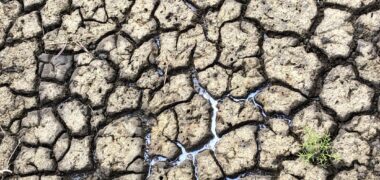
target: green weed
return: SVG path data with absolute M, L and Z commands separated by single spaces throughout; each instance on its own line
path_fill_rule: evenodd
M 304 139 L 304 143 L 302 144 L 302 148 L 300 153 L 298 154 L 300 158 L 308 162 L 326 167 L 333 160 L 337 160 L 339 159 L 338 155 L 332 152 L 331 141 L 330 135 L 327 133 L 321 135 L 312 129 L 308 127 L 304 129 L 305 136 Z

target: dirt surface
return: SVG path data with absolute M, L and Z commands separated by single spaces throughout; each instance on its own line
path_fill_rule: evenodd
M 178 0 L 0 0 L 0 176 L 4 179 L 32 179 L 49 180 L 62 179 L 177 180 L 236 179 L 253 180 L 334 179 L 338 180 L 355 179 L 380 180 L 380 1 L 373 0 Z M 322 166 L 304 161 L 298 155 L 305 138 L 305 128 L 312 129 L 319 134 L 329 133 L 333 152 L 340 157 Z

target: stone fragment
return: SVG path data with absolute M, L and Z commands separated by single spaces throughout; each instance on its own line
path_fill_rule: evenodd
M 376 1 L 374 0 L 326 0 L 325 2 L 336 4 L 347 6 L 351 8 L 360 8 L 368 5 L 373 3 L 374 2 Z
M 17 18 L 9 32 L 11 37 L 16 40 L 32 38 L 42 34 L 42 28 L 40 25 L 38 18 L 38 12 L 36 11 L 31 12 L 31 13 L 21 16 Z
M 54 114 L 52 108 L 48 107 L 50 108 L 46 108 L 29 112 L 26 117 L 22 119 L 21 124 L 22 129 L 19 135 L 22 142 L 34 145 L 44 144 L 45 145 L 52 145 L 58 137 L 64 130 L 64 128 L 57 118 Z
M 250 122 L 261 122 L 264 120 L 259 109 L 256 107 L 252 101 L 236 102 L 229 98 L 225 98 L 222 102 L 218 104 L 218 108 L 216 124 L 216 132 L 220 135 L 224 133 L 225 131 L 230 129 L 238 125 L 239 125 Z
M 42 24 L 45 28 L 46 27 L 57 25 L 62 21 L 61 14 L 62 16 L 63 12 L 68 10 L 70 6 L 70 1 L 68 0 L 46 0 L 46 2 L 44 6 L 40 11 Z M 59 6 L 56 5 L 59 4 Z
M 35 58 L 35 54 L 38 49 L 38 44 L 34 41 L 26 41 L 19 44 L 15 44 L 14 46 L 8 46 L 0 51 L 0 84 L 9 84 L 9 87 L 17 91 L 30 92 L 35 90 L 35 84 L 37 76 L 36 74 L 37 66 L 37 62 Z
M 70 147 L 67 152 L 64 156 L 62 160 L 59 161 L 58 166 L 58 170 L 61 171 L 65 172 L 80 171 L 89 170 L 93 165 L 92 161 L 91 142 L 91 138 L 92 137 L 88 136 L 82 139 L 72 139 L 71 142 Z
M 106 111 L 109 113 L 119 113 L 128 110 L 132 110 L 136 109 L 139 105 L 139 104 L 141 97 L 141 91 L 133 87 L 122 86 L 118 86 L 115 90 L 110 96 L 108 100 Z
M 288 126 L 287 122 L 281 119 L 270 119 L 270 125 L 271 129 L 267 128 L 261 129 L 258 134 L 258 139 L 259 145 L 261 149 L 260 154 L 259 166 L 262 168 L 276 170 L 281 163 L 280 157 L 283 158 L 292 155 L 296 155 L 300 149 L 300 145 L 293 137 L 288 134 Z
M 352 25 L 349 21 L 350 13 L 336 9 L 331 9 L 329 8 L 324 10 L 324 18 L 315 31 L 313 36 L 311 38 L 311 43 L 317 46 L 323 50 L 327 54 L 329 58 L 343 57 L 344 58 L 348 57 L 350 50 L 350 45 L 353 41 L 353 37 L 354 29 Z
M 184 180 L 193 180 L 194 178 L 194 170 L 193 168 L 190 160 L 186 160 L 177 166 L 172 167 L 168 164 L 164 162 L 160 162 L 153 166 L 151 175 L 148 178 L 148 180 L 164 179 L 167 180 L 175 180 L 179 179 Z
M 334 159 L 333 162 L 334 166 L 339 167 L 349 167 L 354 163 L 352 162 L 357 162 L 360 164 L 367 165 L 369 160 L 370 151 L 370 147 L 368 143 L 365 141 L 361 139 L 359 134 L 354 132 L 347 132 L 343 130 L 341 130 L 336 138 L 333 140 L 332 145 L 332 151 L 339 157 L 338 159 Z
M 219 98 L 227 92 L 228 88 L 229 74 L 230 72 L 218 65 L 217 65 L 210 67 L 198 73 L 198 77 L 200 85 L 206 89 L 213 97 L 218 98 Z
M 178 127 L 178 131 L 179 129 L 177 140 L 187 149 L 191 149 L 201 145 L 202 142 L 211 136 L 211 107 L 208 101 L 201 96 L 196 93 L 190 102 L 185 103 L 174 106 L 175 113 L 177 117 Z
M 299 90 L 304 94 L 308 95 L 313 88 L 318 75 L 322 67 L 322 63 L 320 62 L 315 54 L 306 52 L 305 48 L 302 46 L 300 46 L 295 38 L 286 37 L 284 38 L 266 38 L 263 45 L 264 53 L 264 63 L 266 72 L 269 78 L 274 81 L 278 80 L 286 83 L 290 85 L 294 88 Z
M 6 32 L 10 27 L 16 18 L 18 17 L 22 10 L 22 5 L 16 0 L 12 0 L 5 3 L 5 2 L 0 3 L 0 48 L 5 42 Z
M 65 123 L 72 135 L 76 136 L 80 136 L 87 135 L 90 129 L 88 126 L 90 117 L 89 108 L 78 100 L 71 100 L 73 101 L 68 101 L 60 104 L 57 109 L 58 113 L 61 118 Z
M 187 100 L 193 95 L 194 91 L 193 89 L 191 80 L 189 75 L 185 74 L 177 74 L 179 75 L 171 76 L 170 78 L 166 83 L 159 91 L 155 92 L 153 97 L 149 102 L 149 108 L 148 106 L 149 111 L 155 114 L 158 113 L 163 110 L 169 106 L 176 104 L 180 102 L 183 102 Z
M 264 82 L 265 80 L 263 76 L 260 71 L 261 67 L 261 65 L 258 58 L 245 58 L 240 60 L 233 64 L 234 68 L 238 70 L 231 75 L 230 86 L 230 94 L 235 97 L 246 97 L 252 91 Z
M 62 134 L 57 140 L 53 147 L 54 156 L 57 161 L 60 161 L 64 156 L 67 152 L 67 151 L 70 146 L 70 142 L 71 142 L 69 137 L 67 133 L 63 134 Z
M 212 154 L 213 152 L 210 150 L 205 150 L 196 155 L 196 159 L 198 174 L 198 178 L 201 179 L 219 179 L 223 177 L 223 175 L 222 171 L 215 160 Z
M 283 113 L 286 115 L 288 115 L 292 109 L 299 105 L 305 101 L 306 101 L 306 98 L 299 93 L 284 87 L 276 85 L 272 85 L 272 86 L 267 87 L 258 94 L 256 99 L 259 103 L 263 105 L 264 109 L 267 113 L 274 113 L 278 112 Z
M 38 58 L 40 62 L 39 67 L 40 65 L 39 71 L 40 69 L 40 75 L 42 78 L 58 80 L 59 81 L 64 82 L 70 74 L 69 75 L 71 66 L 72 68 L 73 62 L 73 57 L 70 55 L 59 55 L 59 56 L 51 54 L 41 54 Z
M 39 98 L 40 102 L 44 103 L 47 102 L 51 102 L 59 100 L 65 97 L 66 87 L 62 85 L 56 83 L 43 81 L 41 82 L 40 82 L 38 91 L 39 93 Z
M 19 95 L 15 95 L 6 87 L 0 87 L 0 97 L 1 95 L 2 99 L 0 102 L 0 126 L 8 127 L 13 119 L 21 117 L 21 116 L 25 109 L 28 109 L 37 106 L 37 99 L 34 97 L 28 97 Z
M 122 26 L 122 30 L 131 36 L 133 40 L 138 42 L 141 40 L 145 37 L 155 32 L 156 27 L 157 29 L 157 24 L 155 20 L 151 16 L 152 12 L 154 9 L 157 3 L 157 1 L 153 0 L 141 0 L 139 1 L 134 3 L 132 7 L 130 14 L 129 12 L 127 23 Z
M 217 49 L 216 45 L 208 41 L 205 36 L 202 26 L 198 24 L 196 27 L 189 30 L 185 33 L 182 33 L 178 38 L 176 49 L 177 55 L 178 55 L 188 61 L 192 51 L 193 53 L 191 59 L 193 61 L 194 65 L 197 70 L 203 69 L 210 65 L 214 62 L 217 57 Z M 178 59 L 175 56 L 174 59 L 166 59 L 169 61 L 173 61 Z M 183 55 L 181 54 L 183 51 Z
M 370 109 L 372 99 L 374 95 L 374 90 L 368 86 L 358 81 L 353 70 L 352 66 L 347 66 L 339 65 L 332 69 L 327 75 L 324 81 L 324 85 L 320 94 L 320 98 L 322 103 L 335 111 L 341 120 L 345 120 L 353 113 L 365 111 Z
M 160 27 L 166 29 L 173 28 L 177 28 L 181 30 L 185 29 L 188 26 L 192 23 L 192 19 L 193 19 L 195 15 L 190 8 L 183 1 L 179 0 L 166 0 L 161 2 L 155 11 L 154 15 L 155 15 L 160 23 Z
M 255 136 L 256 127 L 251 125 L 247 125 L 242 127 L 228 133 L 221 137 L 220 141 L 216 144 L 215 155 L 217 160 L 221 166 L 224 171 L 226 175 L 230 176 L 251 168 L 256 164 L 256 160 L 257 146 Z
M 178 128 L 177 119 L 176 119 L 174 110 L 170 109 L 163 112 L 159 115 L 158 116 L 151 129 L 151 140 L 149 144 L 149 152 L 151 156 L 162 156 L 166 157 L 170 159 L 174 159 L 180 152 L 180 150 L 174 142 L 176 139 L 178 135 Z
M 52 153 L 50 149 L 44 147 L 32 148 L 22 146 L 20 151 L 18 155 L 14 161 L 14 173 L 24 175 L 22 174 L 27 174 L 43 172 L 52 172 L 56 169 L 57 165 L 53 158 L 51 157 Z
M 267 0 L 265 1 L 250 1 L 247 8 L 245 15 L 250 18 L 254 18 L 258 20 L 263 25 L 265 29 L 273 31 L 292 31 L 296 32 L 300 34 L 306 34 L 312 24 L 314 18 L 317 14 L 317 8 L 315 0 L 309 0 L 301 1 L 293 0 L 289 1 L 285 0 Z
M 213 41 L 217 41 L 219 37 L 219 31 L 221 27 L 226 21 L 230 21 L 234 19 L 238 18 L 241 12 L 242 4 L 234 0 L 225 0 L 219 11 L 208 11 L 205 17 L 205 19 L 207 27 L 207 38 Z M 206 4 L 206 2 L 210 2 L 211 1 L 206 1 L 204 2 L 198 2 L 201 4 Z M 195 0 L 198 1 L 202 1 L 200 0 Z
M 219 60 L 219 62 L 226 66 L 232 67 L 236 63 L 241 59 L 254 56 L 258 54 L 259 48 L 259 39 L 260 35 L 257 29 L 253 24 L 246 21 L 237 22 L 229 23 L 224 25 L 220 30 L 221 36 L 221 45 L 222 51 Z
M 360 134 L 363 139 L 368 140 L 372 139 L 377 136 L 378 132 L 380 132 L 380 120 L 379 116 L 373 115 L 360 115 L 352 118 L 347 124 L 343 125 L 343 128 L 350 132 L 356 132 Z
M 72 94 L 79 94 L 82 98 L 90 101 L 91 106 L 99 106 L 103 105 L 105 98 L 106 94 L 110 91 L 113 85 L 112 84 L 115 75 L 115 71 L 106 61 L 94 59 L 89 65 L 77 67 L 74 72 L 71 78 L 70 83 L 70 89 Z
M 15 148 L 16 148 L 17 144 L 17 142 L 15 138 L 9 135 L 4 135 L 3 137 L 1 133 L 0 135 L 0 168 L 1 170 L 5 170 L 10 169 L 10 164 L 8 164 L 8 159 L 10 159 Z M 1 172 L 0 175 L 2 175 Z
M 98 132 L 95 142 L 96 149 L 95 150 L 95 155 L 99 162 L 100 171 L 106 175 L 110 175 L 111 173 L 132 172 L 139 173 L 144 171 L 145 162 L 143 160 L 143 152 L 144 143 L 141 124 L 141 119 L 134 117 L 122 117 L 113 121 Z
M 295 115 L 292 122 L 292 128 L 291 126 L 292 132 L 293 132 L 297 135 L 303 140 L 305 133 L 306 129 L 311 129 L 316 133 L 320 135 L 329 134 L 333 133 L 336 128 L 337 128 L 337 124 L 334 121 L 333 117 L 332 117 L 324 111 L 319 103 L 315 102 L 313 102 L 313 103 L 304 108 L 295 114 Z
M 96 21 L 82 21 L 80 10 L 76 10 L 70 14 L 62 16 L 62 25 L 58 28 L 44 34 L 43 39 L 45 46 L 45 50 L 58 51 L 62 49 L 69 50 L 78 51 L 88 49 L 92 45 L 100 38 L 104 36 L 108 33 L 112 31 L 116 28 L 116 24 L 113 24 L 110 22 L 101 23 Z M 91 3 L 93 1 L 87 1 Z
M 359 52 L 359 56 L 357 56 L 355 60 L 357 68 L 359 72 L 359 76 L 363 78 L 364 79 L 376 84 L 380 84 L 380 73 L 377 72 L 380 72 L 380 58 L 378 54 L 377 56 L 377 48 L 370 42 L 369 42 L 362 40 L 358 40 L 357 51 Z
M 281 177 L 279 178 L 284 180 L 289 179 L 299 179 L 294 177 L 300 177 L 304 179 L 317 180 L 326 179 L 329 174 L 327 170 L 326 170 L 321 167 L 313 165 L 299 158 L 295 160 L 289 160 L 285 161 L 284 160 L 282 164 L 284 168 L 281 172 Z

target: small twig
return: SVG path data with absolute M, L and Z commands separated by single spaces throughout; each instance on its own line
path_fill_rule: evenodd
M 87 53 L 91 55 L 92 55 L 93 58 L 96 56 L 88 50 L 81 42 L 77 41 L 75 41 L 76 44 L 80 46 L 81 46 L 82 49 Z
M 60 55 L 66 47 L 68 43 L 69 42 L 55 42 L 51 43 L 46 43 L 46 45 L 53 45 L 64 44 L 64 46 L 61 50 L 55 57 Z M 92 54 L 81 42 L 77 41 L 72 41 L 79 46 L 86 52 L 90 54 Z
M 52 61 L 59 57 L 61 55 L 65 49 L 67 45 L 67 42 L 66 42 L 57 55 L 56 55 L 50 60 Z
M 8 169 L 10 165 L 10 162 L 17 149 L 21 143 L 21 142 L 19 139 L 18 142 L 15 148 L 14 148 L 7 161 L 7 169 L 4 169 L 0 170 L 0 176 L 2 176 L 1 180 L 2 178 L 2 180 L 6 177 L 4 176 L 6 173 L 10 174 L 14 173 L 12 171 Z M 5 132 L 1 127 L 0 125 L 1 132 L 2 130 L 4 134 Z
M 67 44 L 67 42 L 53 42 L 51 43 L 45 43 L 45 45 L 54 45 L 63 44 Z
M 164 86 L 166 83 L 167 76 L 168 68 L 168 63 L 166 62 L 165 70 L 164 77 Z
M 7 165 L 9 168 L 10 161 L 13 156 L 15 153 L 17 149 L 21 143 L 21 142 L 19 139 L 18 142 L 16 146 L 8 159 Z
M 7 173 L 12 174 L 13 172 L 11 170 L 7 169 L 2 169 L 4 170 L 0 170 L 0 175 L 2 180 L 6 177 L 4 175 Z
M 80 42 L 79 41 L 75 41 L 76 44 L 82 47 L 83 50 L 88 53 L 91 54 L 89 50 Z
M 0 124 L 0 129 L 3 134 L 6 134 L 2 127 L 1 126 Z
M 53 70 L 54 72 L 55 70 L 55 64 L 54 66 L 53 61 L 59 57 L 64 51 L 67 45 L 67 42 L 66 42 L 59 52 L 59 53 L 54 56 L 48 63 L 52 66 Z
M 7 169 L 3 169 L 5 170 L 0 170 L 0 175 L 7 173 L 12 173 L 12 171 Z

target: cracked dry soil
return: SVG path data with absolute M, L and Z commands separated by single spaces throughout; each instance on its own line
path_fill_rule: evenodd
M 4 179 L 47 180 L 64 179 L 173 180 L 240 179 L 244 180 L 269 179 L 291 180 L 296 179 L 317 180 L 332 179 L 336 180 L 359 179 L 380 180 L 380 2 L 376 0 L 206 0 L 0 0 L 0 176 Z M 308 127 L 321 134 L 327 132 L 332 136 L 332 149 L 340 158 L 332 161 L 327 168 L 303 161 L 297 155 L 305 139 L 303 130 Z

